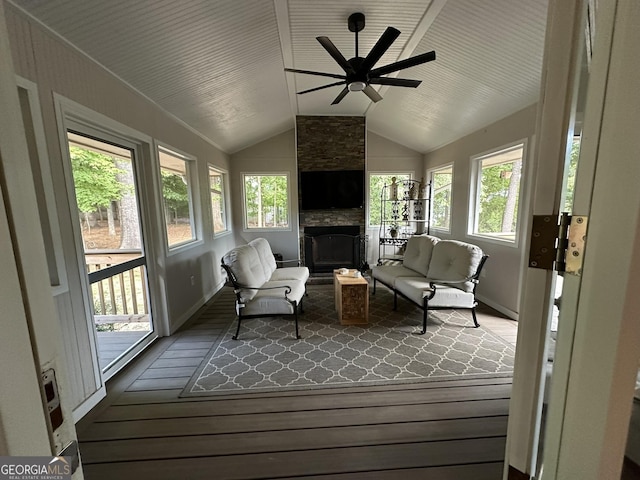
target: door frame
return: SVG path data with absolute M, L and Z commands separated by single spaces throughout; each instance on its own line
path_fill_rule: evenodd
M 581 0 L 551 0 L 549 6 L 541 84 L 541 90 L 537 116 L 533 167 L 532 195 L 524 226 L 524 256 L 529 252 L 533 215 L 559 216 L 566 146 L 566 130 L 570 121 L 579 34 L 579 25 Z M 549 316 L 553 304 L 554 272 L 529 268 L 525 262 L 521 283 L 520 310 L 512 393 L 510 403 L 505 468 L 512 467 L 525 474 L 535 472 L 545 381 L 545 374 L 543 360 L 546 356 Z
M 160 336 L 167 335 L 169 330 L 166 300 L 158 292 L 164 291 L 164 282 L 159 272 L 164 269 L 164 256 L 159 253 L 156 240 L 158 229 L 157 223 L 153 219 L 157 217 L 156 206 L 154 201 L 157 187 L 154 181 L 144 181 L 144 179 L 153 179 L 153 163 L 157 160 L 153 152 L 153 138 L 122 124 L 58 94 L 54 94 L 54 100 L 58 130 L 69 209 L 76 208 L 72 205 L 74 186 L 68 149 L 67 131 L 71 130 L 105 139 L 115 140 L 134 150 L 134 173 L 138 195 L 139 210 L 145 258 L 155 260 L 146 262 L 149 306 L 153 314 L 154 334 L 147 337 L 140 343 L 141 347 L 127 353 L 123 356 L 121 361 L 103 373 L 100 368 L 98 361 L 97 341 L 89 297 L 90 287 L 82 249 L 78 247 L 82 241 L 80 222 L 76 215 L 71 215 L 72 226 L 75 240 L 74 250 L 78 270 L 83 287 L 82 293 L 86 319 L 94 333 L 90 336 L 91 350 L 94 361 L 94 372 L 98 384 L 102 385 L 142 351 L 144 347 Z M 96 397 L 95 401 L 86 401 L 78 415 L 79 419 L 100 400 Z
M 591 207 L 582 278 L 569 280 L 573 295 L 584 292 L 576 302 L 572 325 L 559 325 L 555 367 L 562 374 L 552 381 L 548 428 L 546 435 L 543 478 L 579 478 L 584 479 L 619 478 L 622 465 L 640 351 L 640 330 L 638 323 L 640 280 L 632 273 L 640 267 L 640 245 L 640 192 L 637 186 L 640 167 L 631 154 L 640 150 L 639 137 L 632 127 L 640 123 L 640 103 L 636 86 L 640 70 L 631 47 L 640 41 L 635 23 L 640 19 L 640 6 L 632 0 L 616 0 L 598 4 L 595 46 L 592 62 L 574 209 L 575 214 L 584 214 Z M 550 3 L 542 92 L 538 115 L 539 157 L 532 210 L 534 214 L 556 214 L 561 186 L 562 171 L 572 92 L 572 82 L 582 18 L 578 13 L 587 0 L 555 1 Z M 505 469 L 510 466 L 525 474 L 534 474 L 544 385 L 542 367 L 545 359 L 553 273 L 526 268 L 514 379 L 514 388 L 511 403 Z M 579 202 L 578 189 L 586 186 L 594 189 L 583 204 Z M 596 175 L 585 179 L 580 169 Z
M 602 102 L 590 103 L 592 93 L 590 84 L 585 122 L 585 157 L 595 163 L 590 215 L 579 301 L 577 307 L 577 319 L 570 356 L 570 374 L 561 389 L 565 394 L 565 403 L 550 403 L 550 416 L 557 410 L 561 412 L 549 433 L 547 443 L 557 437 L 558 452 L 556 469 L 548 475 L 543 471 L 543 478 L 578 478 L 585 479 L 620 478 L 640 357 L 640 276 L 640 190 L 638 186 L 640 167 L 637 157 L 640 147 L 637 127 L 640 123 L 640 93 L 637 88 L 640 67 L 634 47 L 640 43 L 640 4 L 635 0 L 617 0 L 609 2 L 599 2 L 596 20 L 596 36 L 591 69 L 596 81 L 596 94 L 602 94 Z M 582 184 L 578 167 L 577 189 Z

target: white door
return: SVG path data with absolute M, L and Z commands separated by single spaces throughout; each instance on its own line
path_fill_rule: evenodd
M 156 337 L 152 313 L 147 274 L 147 265 L 137 169 L 138 146 L 130 141 L 79 123 L 67 121 L 66 137 L 70 162 L 71 184 L 74 193 L 69 200 L 72 211 L 77 213 L 74 224 L 86 291 L 84 295 L 88 320 L 95 333 L 97 360 L 104 379 L 108 379 Z
M 630 158 L 638 149 L 637 134 L 621 135 L 630 125 L 619 125 L 620 115 L 637 126 L 639 119 L 638 93 L 633 78 L 637 81 L 638 61 L 613 63 L 616 58 L 635 58 L 630 48 L 638 38 L 638 29 L 628 28 L 640 19 L 639 5 L 631 0 L 600 2 L 595 15 L 587 15 L 585 1 L 555 1 L 550 7 L 538 133 L 538 171 L 534 191 L 533 214 L 556 217 L 563 206 L 563 186 L 575 131 L 582 133 L 572 211 L 588 225 L 586 232 L 587 242 L 579 275 L 564 275 L 556 339 L 549 335 L 553 323 L 554 291 L 557 284 L 556 273 L 530 268 L 525 271 L 515 375 L 510 415 L 506 464 L 511 468 L 542 479 L 569 478 L 592 479 L 619 478 L 638 357 L 637 333 L 625 329 L 636 318 L 623 309 L 637 300 L 626 293 L 638 237 L 635 230 L 640 199 L 637 183 L 640 173 L 637 162 Z M 629 214 L 626 224 L 611 224 L 613 220 Z M 592 58 L 589 53 L 594 25 L 595 39 Z M 587 75 L 581 65 L 590 66 Z M 587 78 L 586 97 L 582 96 Z

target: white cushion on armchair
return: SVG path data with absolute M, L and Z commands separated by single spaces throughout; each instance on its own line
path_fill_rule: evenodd
M 474 245 L 453 240 L 442 240 L 433 247 L 433 253 L 428 271 L 428 278 L 440 281 L 459 281 L 472 276 L 475 274 L 482 259 L 483 253 L 481 249 Z M 452 285 L 456 288 L 470 293 L 474 291 L 475 284 L 470 281 L 464 283 Z
M 263 238 L 258 238 L 251 241 L 248 245 L 253 246 L 256 250 L 267 280 L 275 281 L 286 280 L 296 280 L 305 283 L 309 277 L 309 271 L 307 267 L 298 266 L 294 267 L 277 268 L 274 256 L 270 246 L 267 240 Z
M 265 277 L 264 269 L 255 248 L 250 245 L 240 245 L 224 255 L 223 260 L 226 265 L 229 266 L 235 275 L 237 282 L 243 285 L 253 287 L 260 287 L 269 279 Z M 252 299 L 257 294 L 256 290 L 246 289 L 242 289 L 242 298 L 246 300 Z
M 407 242 L 403 259 L 403 266 L 411 269 L 421 274 L 426 276 L 430 266 L 433 250 L 440 239 L 436 237 L 427 235 L 417 235 L 409 238 Z
M 434 297 L 428 301 L 429 307 L 468 308 L 473 308 L 475 303 L 474 294 L 453 287 L 442 285 L 437 285 Z M 404 277 L 396 279 L 395 289 L 402 294 L 418 305 L 422 305 L 424 301 L 424 297 L 430 295 L 432 291 L 429 280 L 422 277 Z
M 294 314 L 294 307 L 287 299 L 297 302 L 299 304 L 305 292 L 304 283 L 296 281 L 286 280 L 281 281 L 271 281 L 262 286 L 268 289 L 258 291 L 251 301 L 247 303 L 243 309 L 242 315 L 255 315 Z M 285 287 L 291 287 L 291 291 L 285 296 Z M 283 287 L 271 289 L 270 287 Z
M 264 271 L 264 275 L 267 280 L 270 279 L 277 266 L 270 246 L 267 240 L 263 238 L 258 238 L 249 242 L 248 244 L 256 249 L 260 263 Z

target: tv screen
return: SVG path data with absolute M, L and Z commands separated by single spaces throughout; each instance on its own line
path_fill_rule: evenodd
M 306 171 L 300 172 L 300 184 L 301 210 L 362 208 L 364 204 L 364 170 L 342 170 L 340 171 Z

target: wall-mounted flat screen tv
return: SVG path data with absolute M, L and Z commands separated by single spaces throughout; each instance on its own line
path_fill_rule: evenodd
M 339 209 L 362 208 L 364 204 L 364 170 L 341 170 L 339 171 L 306 171 L 300 172 L 300 186 L 301 210 L 332 209 Z

